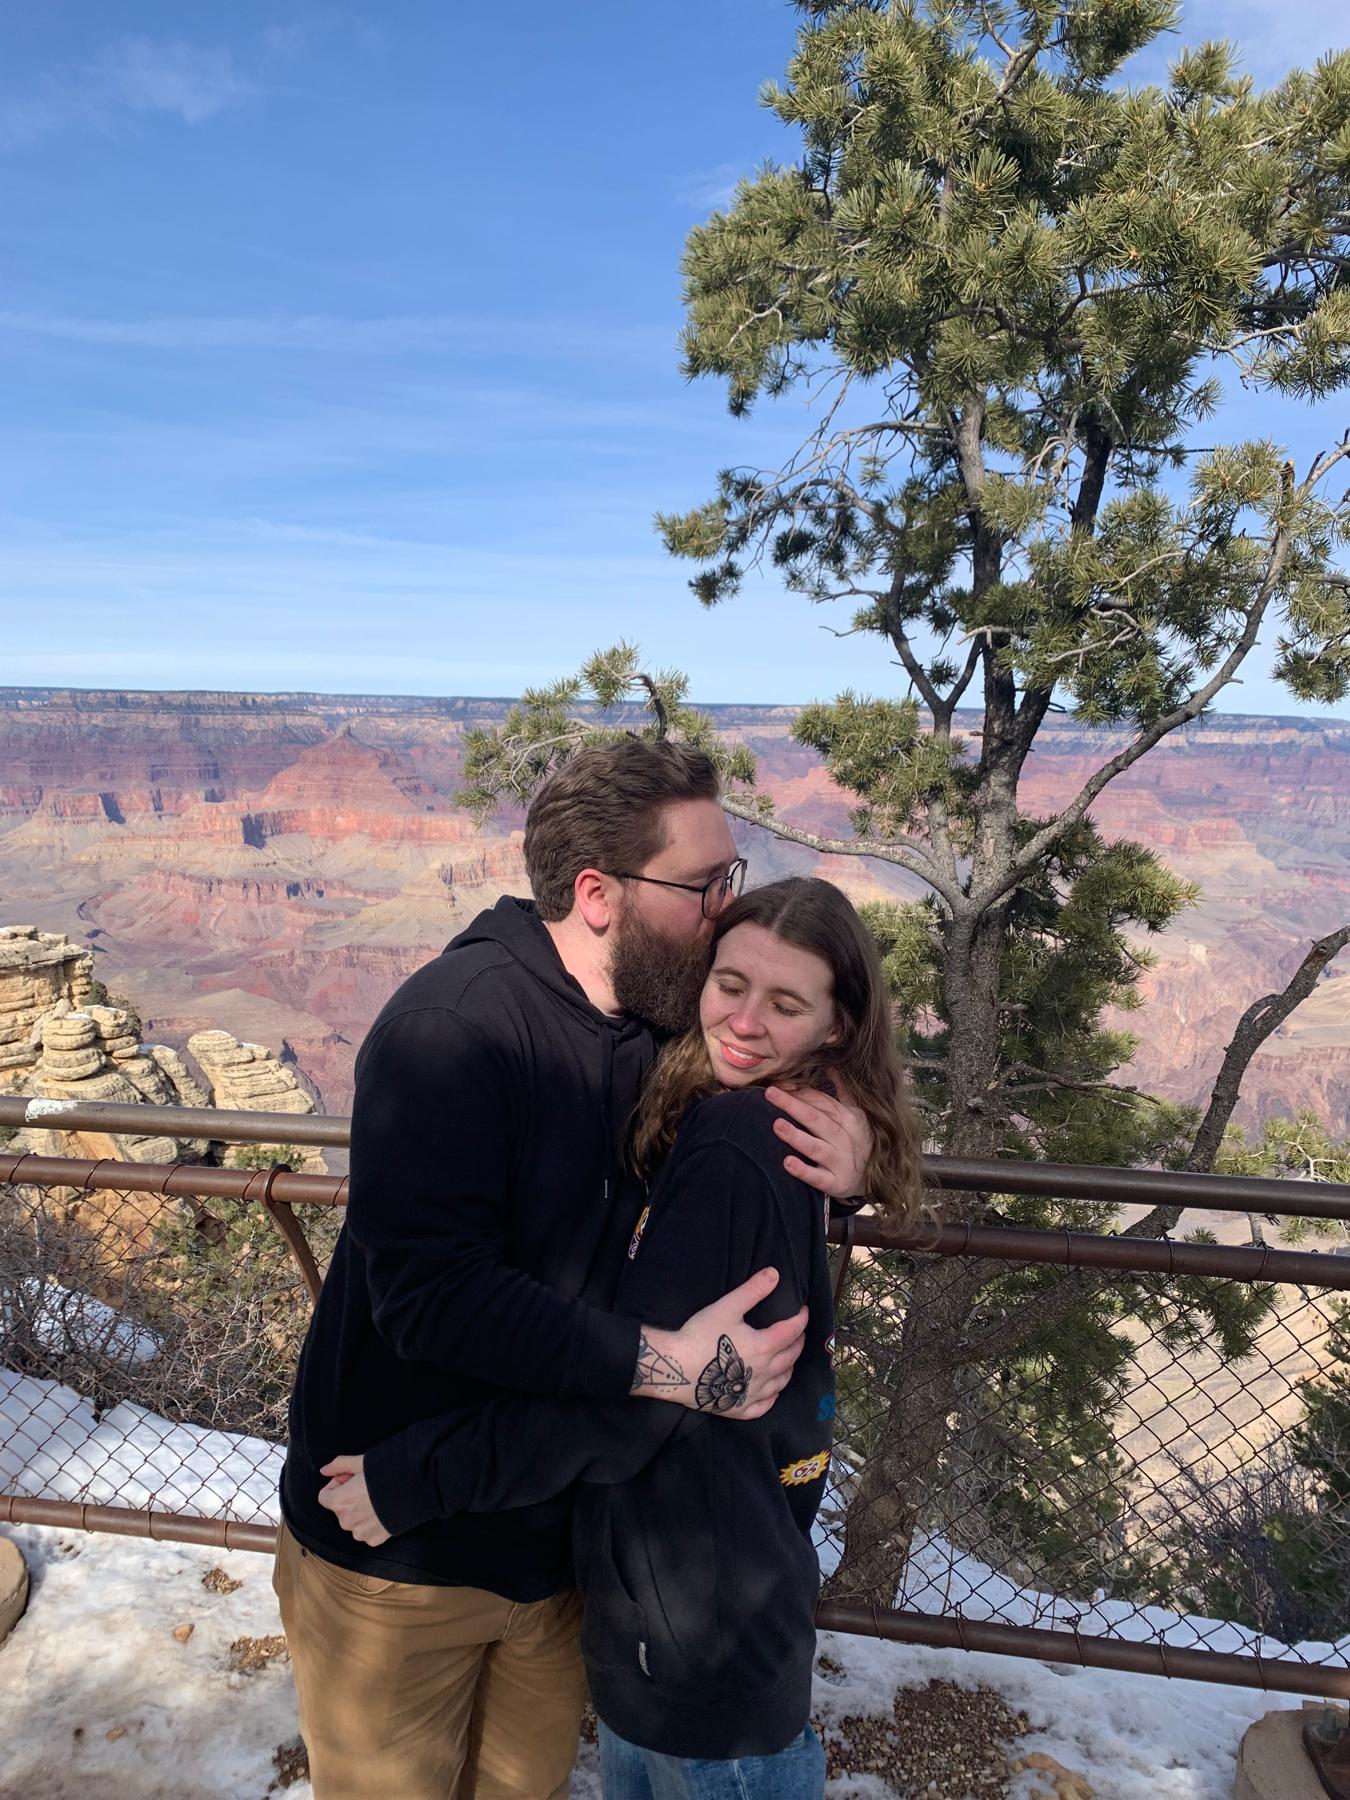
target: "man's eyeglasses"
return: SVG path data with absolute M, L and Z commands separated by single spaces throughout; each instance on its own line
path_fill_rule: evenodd
M 614 871 L 615 878 L 665 886 L 700 895 L 703 917 L 714 919 L 730 897 L 739 896 L 743 889 L 747 868 L 747 859 L 736 859 L 724 874 L 715 876 L 704 885 L 677 882 L 648 876 Z

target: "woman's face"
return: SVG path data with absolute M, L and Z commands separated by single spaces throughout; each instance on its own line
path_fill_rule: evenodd
M 713 964 L 700 998 L 700 1025 L 716 1079 L 727 1088 L 761 1085 L 797 1067 L 806 1056 L 838 1037 L 829 966 L 820 956 L 784 942 L 761 925 L 746 922 L 727 932 L 716 946 Z

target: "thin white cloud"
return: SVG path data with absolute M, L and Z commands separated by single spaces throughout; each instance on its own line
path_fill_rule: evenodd
M 725 210 L 730 206 L 738 181 L 751 172 L 747 164 L 723 163 L 711 169 L 685 176 L 675 187 L 674 198 L 678 204 L 696 211 Z
M 292 22 L 267 28 L 262 35 L 263 48 L 268 55 L 281 60 L 291 60 L 316 51 L 324 41 L 336 38 L 369 55 L 380 55 L 386 47 L 385 32 L 376 24 L 345 7 L 339 9 L 323 8 L 308 11 Z
M 48 81 L 36 93 L 0 99 L 0 149 L 12 149 L 25 147 L 63 128 L 82 113 L 91 117 L 92 107 L 88 99 L 54 81 Z
M 271 27 L 264 31 L 263 37 L 264 47 L 270 54 L 283 58 L 290 58 L 298 55 L 309 46 L 312 34 L 312 25 L 308 20 L 291 24 Z
M 164 115 L 190 125 L 199 125 L 259 90 L 238 71 L 231 53 L 225 49 L 193 45 L 181 40 L 158 41 L 142 36 L 129 36 L 113 42 L 86 66 L 48 76 L 33 93 L 0 99 L 0 148 L 20 148 L 64 129 L 85 125 L 108 131 L 128 115 Z
M 112 102 L 136 112 L 159 112 L 171 114 L 190 124 L 202 123 L 252 91 L 236 72 L 229 50 L 194 46 L 181 41 L 158 43 L 145 37 L 128 37 L 109 47 L 94 65 L 94 80 Z
M 339 354 L 393 355 L 466 348 L 487 343 L 500 353 L 504 348 L 524 356 L 539 355 L 646 362 L 661 368 L 673 367 L 675 332 L 644 325 L 580 326 L 569 320 L 503 320 L 434 313 L 360 316 L 325 314 L 283 315 L 219 315 L 173 314 L 118 318 L 28 312 L 15 309 L 0 311 L 0 331 L 93 345 L 167 351 L 304 351 Z
M 0 311 L 0 329 L 84 343 L 134 348 L 204 350 L 302 349 L 337 352 L 401 352 L 450 345 L 462 328 L 453 317 L 442 315 L 402 315 L 362 318 L 314 314 L 297 316 L 235 315 L 168 315 L 123 319 L 34 314 Z

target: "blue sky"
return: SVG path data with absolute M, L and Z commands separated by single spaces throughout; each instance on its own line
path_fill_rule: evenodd
M 712 614 L 699 609 L 651 531 L 652 512 L 701 502 L 725 462 L 778 461 L 808 416 L 795 400 L 733 422 L 716 384 L 685 385 L 678 374 L 679 257 L 686 232 L 759 160 L 796 151 L 755 93 L 786 64 L 797 17 L 782 0 L 591 0 L 571 8 L 522 0 L 509 10 L 398 0 L 366 11 L 237 0 L 229 7 L 157 0 L 48 0 L 5 12 L 0 100 L 0 373 L 6 397 L 0 443 L 0 561 L 6 684 L 502 694 L 571 670 L 591 650 L 627 635 L 657 664 L 685 666 L 704 701 L 801 701 L 853 686 L 901 691 L 875 642 L 833 640 L 819 612 L 767 583 Z M 1260 78 L 1350 37 L 1323 0 L 1190 7 L 1185 36 L 1241 36 Z M 1338 427 L 1344 403 L 1319 414 L 1244 407 L 1240 429 L 1278 436 L 1303 460 Z M 1295 711 L 1285 692 L 1257 672 L 1227 702 L 1233 711 Z

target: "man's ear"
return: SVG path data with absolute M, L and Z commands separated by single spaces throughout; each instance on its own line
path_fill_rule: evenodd
M 615 922 L 619 890 L 617 881 L 597 870 L 588 868 L 578 874 L 574 883 L 575 910 L 593 931 L 604 931 Z

